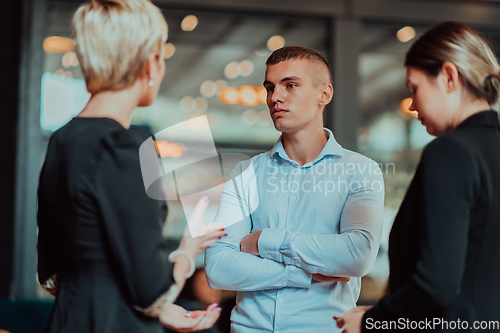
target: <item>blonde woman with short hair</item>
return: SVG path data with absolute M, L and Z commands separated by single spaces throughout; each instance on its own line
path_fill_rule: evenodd
M 131 113 L 137 106 L 148 106 L 154 102 L 165 73 L 164 50 L 168 32 L 165 20 L 159 9 L 148 0 L 93 0 L 77 9 L 73 19 L 75 49 L 91 98 L 83 111 L 51 136 L 45 162 L 40 177 L 38 196 L 38 271 L 40 283 L 56 297 L 46 333 L 73 333 L 78 332 L 117 333 L 162 332 L 161 324 L 181 332 L 189 332 L 210 328 L 220 315 L 220 308 L 214 303 L 207 310 L 190 312 L 172 304 L 194 269 L 194 258 L 225 234 L 220 225 L 201 225 L 201 220 L 208 203 L 207 198 L 201 199 L 189 223 L 199 225 L 204 236 L 191 238 L 188 228 L 184 232 L 178 249 L 168 256 L 161 231 L 166 215 L 166 205 L 148 197 L 144 188 L 139 159 L 139 146 L 150 137 L 148 133 L 129 128 Z
M 483 330 L 500 331 L 500 243 L 498 239 L 500 232 L 500 134 L 499 114 L 494 107 L 498 105 L 500 84 L 500 67 L 494 54 L 486 42 L 474 29 L 457 22 L 445 22 L 429 30 L 414 43 L 406 55 L 407 84 L 413 99 L 410 109 L 418 112 L 418 117 L 429 133 L 438 137 L 425 147 L 414 177 L 398 212 L 391 231 L 389 243 L 390 272 L 388 294 L 373 307 L 361 306 L 344 313 L 337 320 L 337 325 L 346 333 L 381 331 L 388 332 L 414 331 L 435 332 L 478 332 Z

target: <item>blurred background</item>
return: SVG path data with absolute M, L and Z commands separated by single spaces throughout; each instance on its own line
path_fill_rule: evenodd
M 404 55 L 414 39 L 429 27 L 442 21 L 455 20 L 469 24 L 483 33 L 497 54 L 500 50 L 500 1 L 460 0 L 252 0 L 159 0 L 153 2 L 161 8 L 169 26 L 169 37 L 165 55 L 166 74 L 157 99 L 151 107 L 137 109 L 132 116 L 132 124 L 154 133 L 178 123 L 204 115 L 208 119 L 217 153 L 238 153 L 252 156 L 271 149 L 279 136 L 272 123 L 265 101 L 265 91 L 262 87 L 266 60 L 273 50 L 286 45 L 300 45 L 316 49 L 326 56 L 332 66 L 335 94 L 325 111 L 325 126 L 332 130 L 338 142 L 345 148 L 357 151 L 380 163 L 386 186 L 384 232 L 380 251 L 374 268 L 363 280 L 359 304 L 372 304 L 384 294 L 388 275 L 387 240 L 391 225 L 419 159 L 422 148 L 432 139 L 421 124 L 408 110 L 410 95 L 405 85 Z M 0 328 L 12 332 L 42 332 L 49 313 L 53 299 L 38 286 L 36 278 L 36 193 L 39 174 L 50 135 L 82 110 L 89 98 L 71 39 L 71 17 L 82 1 L 70 0 L 25 0 L 2 2 L 0 13 L 1 44 L 0 61 L 4 65 L 0 82 L 1 105 L 0 142 L 1 151 L 0 178 Z M 203 269 L 203 257 L 198 257 L 198 269 L 178 302 L 189 309 L 202 308 L 214 301 L 222 303 L 223 315 L 212 332 L 228 332 L 230 311 L 234 303 L 234 292 L 212 290 L 208 286 Z M 169 213 L 163 233 L 174 249 L 186 222 L 180 200 L 169 200 Z M 182 158 L 183 146 L 180 142 L 162 140 L 164 157 Z M 218 185 L 221 179 L 202 175 L 192 181 Z M 212 203 L 210 210 L 215 213 L 216 204 Z

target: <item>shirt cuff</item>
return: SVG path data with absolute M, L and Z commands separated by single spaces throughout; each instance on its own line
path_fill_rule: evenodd
M 258 240 L 258 245 L 259 255 L 263 258 L 271 259 L 278 262 L 283 262 L 283 257 L 279 250 L 285 236 L 286 230 L 282 229 L 272 228 L 267 228 L 262 231 Z
M 288 275 L 287 287 L 304 288 L 309 288 L 311 284 L 312 280 L 312 274 L 298 267 L 291 265 L 287 265 L 286 268 Z

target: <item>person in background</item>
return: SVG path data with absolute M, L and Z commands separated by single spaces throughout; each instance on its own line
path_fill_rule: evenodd
M 159 201 L 149 198 L 144 187 L 139 158 L 139 147 L 151 135 L 135 129 L 129 129 L 131 113 L 137 106 L 149 106 L 155 99 L 165 72 L 164 48 L 167 37 L 167 24 L 159 9 L 148 0 L 95 0 L 79 7 L 73 19 L 75 49 L 91 98 L 81 113 L 51 135 L 44 165 L 41 172 L 38 193 L 38 274 L 40 283 L 56 296 L 55 302 L 45 333 L 73 333 L 77 332 L 116 333 L 162 332 L 161 323 L 182 333 L 210 328 L 220 315 L 220 309 L 214 303 L 204 311 L 189 312 L 173 304 L 186 279 L 194 270 L 194 257 L 223 236 L 222 226 L 214 224 L 202 225 L 201 220 L 209 199 L 201 199 L 189 221 L 203 236 L 192 238 L 187 227 L 177 250 L 168 255 L 162 234 L 162 225 L 167 213 Z
M 287 46 L 273 52 L 268 59 L 264 85 L 267 91 L 267 102 L 275 128 L 283 134 L 272 150 L 240 163 L 229 178 L 235 181 L 225 183 L 218 212 L 215 221 L 224 225 L 236 211 L 252 212 L 245 219 L 226 228 L 228 235 L 206 250 L 206 271 L 209 284 L 213 288 L 238 291 L 236 307 L 232 310 L 231 321 L 232 332 L 331 332 L 334 325 L 332 314 L 340 314 L 356 305 L 360 289 L 360 277 L 369 272 L 378 252 L 382 230 L 384 187 L 382 174 L 377 164 L 364 156 L 343 148 L 337 143 L 332 132 L 323 126 L 323 110 L 333 97 L 333 91 L 330 67 L 326 59 L 317 51 L 299 46 Z M 251 164 L 256 176 L 247 177 L 243 171 Z M 258 207 L 251 209 L 258 201 Z
M 390 236 L 389 249 L 390 268 L 389 293 L 373 307 L 357 307 L 339 316 L 336 323 L 347 333 L 381 331 L 400 331 L 418 328 L 422 331 L 439 332 L 453 330 L 476 332 L 485 329 L 500 332 L 500 290 L 497 285 L 500 280 L 500 185 L 500 135 L 499 114 L 492 109 L 499 99 L 500 68 L 494 53 L 478 33 L 466 25 L 455 22 L 445 22 L 429 30 L 414 43 L 406 55 L 407 85 L 414 100 L 409 110 L 418 111 L 418 117 L 429 133 L 438 137 L 425 147 L 415 174 L 394 222 Z

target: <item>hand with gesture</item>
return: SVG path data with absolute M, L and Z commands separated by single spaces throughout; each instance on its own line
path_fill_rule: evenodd
M 204 214 L 209 202 L 207 197 L 200 199 L 193 213 L 189 219 L 183 233 L 178 250 L 183 250 L 189 253 L 194 257 L 198 254 L 202 252 L 211 245 L 213 244 L 226 234 L 222 225 L 218 223 L 203 224 L 202 222 Z
M 175 304 L 171 304 L 160 314 L 160 321 L 162 325 L 178 332 L 193 332 L 208 329 L 216 322 L 220 315 L 221 309 L 217 304 L 212 304 L 203 311 L 187 311 L 183 308 Z
M 372 307 L 370 306 L 358 306 L 345 312 L 338 317 L 334 317 L 337 323 L 337 328 L 342 328 L 344 333 L 361 333 L 362 329 L 362 320 L 365 313 L 367 311 Z
M 173 273 L 176 283 L 181 290 L 184 285 L 188 272 L 194 272 L 194 258 L 200 253 L 213 244 L 226 234 L 222 225 L 217 223 L 203 224 L 202 222 L 205 211 L 208 205 L 208 198 L 206 197 L 200 199 L 193 213 L 189 219 L 182 235 L 179 246 L 177 250 L 182 253 L 189 255 L 178 255 L 173 258 L 175 264 Z

